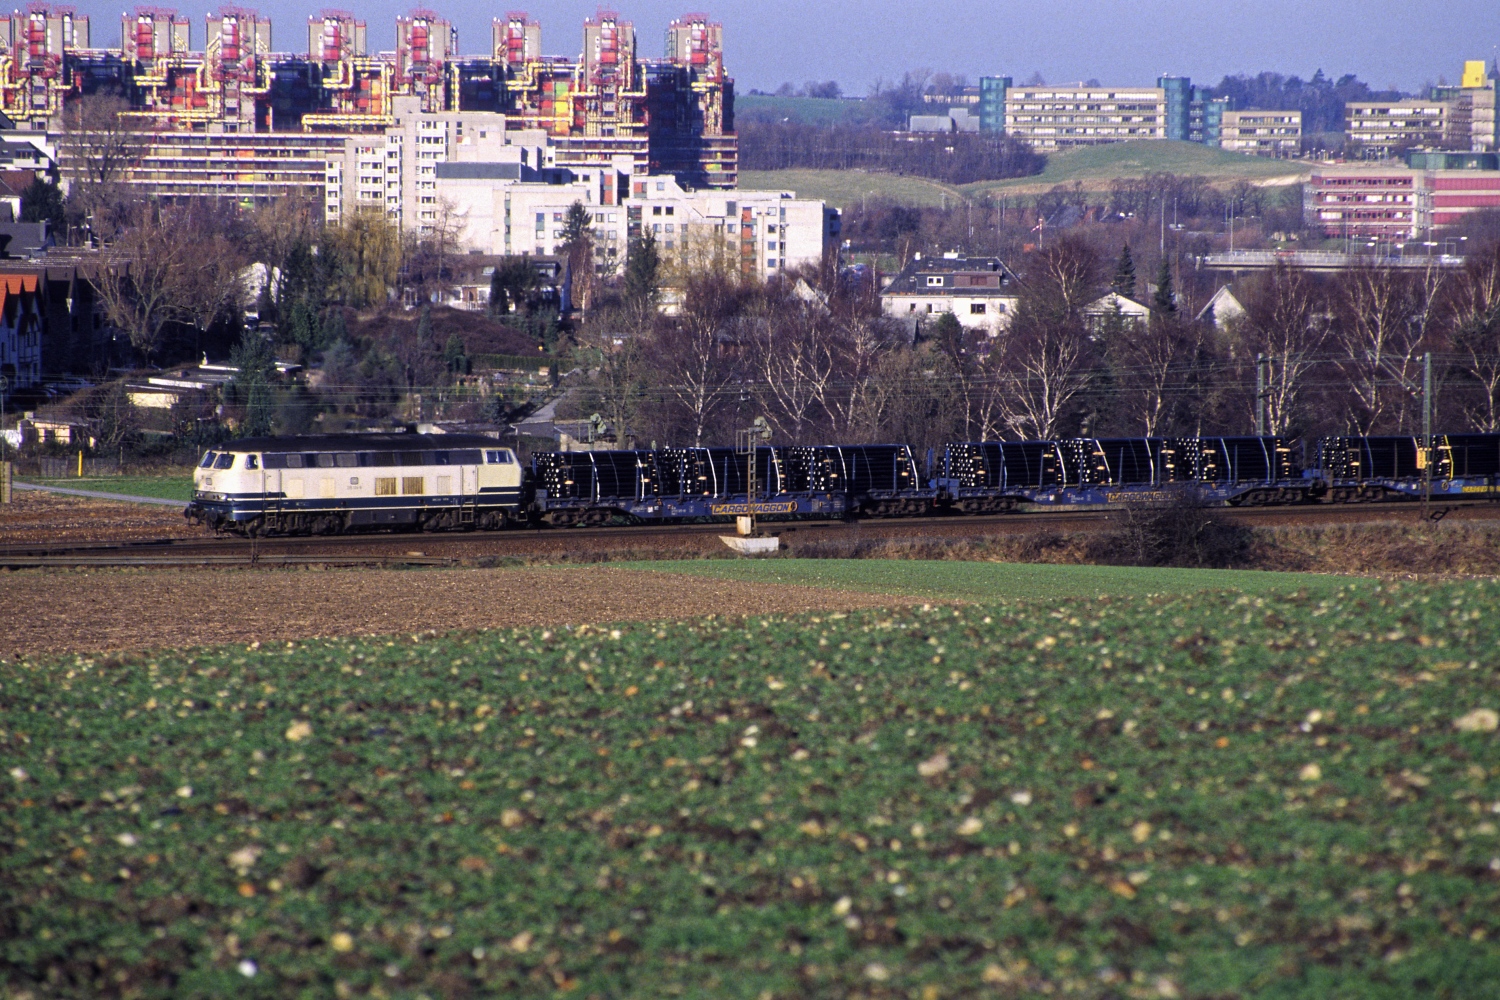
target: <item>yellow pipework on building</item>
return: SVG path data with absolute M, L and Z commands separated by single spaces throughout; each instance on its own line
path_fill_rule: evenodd
M 1461 87 L 1467 89 L 1485 88 L 1487 84 L 1486 73 L 1486 63 L 1482 60 L 1470 60 L 1465 62 L 1462 77 Z

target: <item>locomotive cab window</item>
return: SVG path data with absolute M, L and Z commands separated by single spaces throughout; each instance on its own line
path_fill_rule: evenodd
M 212 468 L 217 455 L 214 451 L 207 451 L 203 457 L 199 465 L 200 468 Z
M 259 460 L 257 455 L 253 454 L 248 454 L 246 457 L 245 468 L 248 470 L 257 470 L 259 467 Z
M 232 468 L 235 456 L 231 453 L 222 453 L 217 458 L 213 467 L 217 470 L 224 470 Z
M 514 458 L 512 454 L 509 450 L 487 450 L 485 453 L 485 461 L 490 464 L 514 464 Z

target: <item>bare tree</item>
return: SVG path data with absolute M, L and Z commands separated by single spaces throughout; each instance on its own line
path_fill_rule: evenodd
M 1246 304 L 1247 316 L 1241 326 L 1249 353 L 1266 355 L 1271 368 L 1266 383 L 1266 432 L 1275 436 L 1287 434 L 1297 421 L 1307 381 L 1317 363 L 1316 357 L 1328 334 L 1324 308 L 1312 284 L 1303 272 L 1291 269 L 1282 264 L 1267 274 Z
M 890 343 L 878 321 L 856 313 L 839 321 L 829 337 L 820 342 L 821 350 L 827 355 L 826 364 L 836 374 L 818 388 L 818 402 L 830 421 L 834 437 L 840 440 L 853 441 L 871 440 L 877 433 L 878 423 L 872 403 L 872 389 L 882 358 L 890 349 Z
M 1336 310 L 1339 342 L 1343 356 L 1340 365 L 1350 383 L 1349 422 L 1360 434 L 1369 434 L 1383 426 L 1403 427 L 1408 420 L 1410 391 L 1416 372 L 1418 349 L 1426 336 L 1443 276 L 1436 266 L 1419 275 L 1402 274 L 1389 267 L 1362 267 L 1349 270 L 1340 277 Z
M 96 280 L 96 294 L 110 322 L 126 333 L 132 346 L 150 361 L 162 348 L 165 325 L 182 317 L 187 288 L 191 285 L 192 245 L 182 229 L 156 207 L 146 207 L 136 213 L 136 221 L 122 231 L 118 239 L 108 247 Z
M 649 364 L 662 399 L 677 410 L 685 430 L 695 445 L 702 445 L 710 419 L 723 405 L 728 396 L 731 363 L 719 344 L 720 333 L 739 311 L 742 292 L 738 285 L 718 275 L 708 274 L 689 278 L 680 315 L 664 322 L 658 327 L 649 352 Z
M 748 359 L 756 381 L 765 387 L 776 406 L 768 415 L 783 439 L 800 443 L 821 409 L 819 405 L 836 370 L 836 360 L 827 343 L 831 335 L 832 321 L 827 309 L 818 304 L 805 303 L 777 288 L 771 292 L 762 315 L 749 317 L 751 328 Z
M 1454 345 L 1461 354 L 1464 373 L 1473 380 L 1479 391 L 1477 399 L 1465 406 L 1468 418 L 1478 430 L 1488 433 L 1500 432 L 1500 243 L 1495 243 L 1486 254 L 1475 254 L 1457 280 L 1452 299 L 1451 327 Z
M 1193 368 L 1203 346 L 1202 326 L 1175 314 L 1158 314 L 1148 323 L 1124 322 L 1110 339 L 1108 349 L 1115 357 L 1114 371 L 1120 383 L 1126 412 L 1146 436 L 1160 435 L 1172 422 L 1175 410 L 1193 388 Z
M 121 204 L 130 200 L 124 186 L 125 172 L 140 154 L 141 138 L 133 121 L 128 117 L 129 103 L 117 96 L 101 93 L 81 96 L 68 102 L 61 113 L 63 129 L 59 144 L 59 157 L 71 198 L 84 215 L 93 220 L 93 225 L 106 236 L 122 221 L 115 217 Z
M 1091 383 L 1091 345 L 1080 321 L 1029 312 L 1023 301 L 1006 336 L 1002 339 L 997 367 L 1001 373 L 1001 409 L 1006 425 L 1020 435 L 1038 439 L 1054 438 L 1062 423 L 1076 405 L 1076 400 Z

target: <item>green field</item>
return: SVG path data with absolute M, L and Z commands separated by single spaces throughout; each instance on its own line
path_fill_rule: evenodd
M 1229 184 L 1242 180 L 1260 183 L 1288 183 L 1305 178 L 1310 168 L 1298 162 L 1260 158 L 1216 149 L 1195 143 L 1168 141 L 1137 141 L 1048 153 L 1048 164 L 1043 173 L 1029 177 L 953 186 L 922 178 L 852 171 L 789 170 L 781 171 L 740 171 L 740 185 L 753 190 L 791 189 L 804 198 L 820 199 L 842 208 L 858 203 L 862 197 L 879 197 L 914 206 L 941 206 L 945 197 L 950 205 L 964 199 L 976 199 L 985 194 L 1023 196 L 1043 193 L 1060 184 L 1082 183 L 1092 191 L 1106 190 L 1115 178 L 1136 178 L 1159 172 L 1206 177 L 1214 184 Z
M 980 997 L 1491 998 L 1500 975 L 1500 741 L 1485 710 L 1500 707 L 1498 586 L 1494 583 L 1360 584 L 1314 592 L 1113 597 L 603 628 L 337 640 L 0 664 L 0 996 Z
M 193 481 L 190 473 L 185 475 L 161 476 L 131 476 L 49 479 L 26 479 L 39 485 L 55 486 L 74 489 L 187 501 L 191 500 L 193 491 Z
M 735 94 L 735 114 L 744 118 L 784 120 L 788 119 L 799 124 L 828 125 L 855 125 L 867 123 L 871 114 L 864 102 L 852 100 L 741 94 Z
M 962 203 L 968 197 L 958 188 L 925 178 L 851 170 L 739 171 L 739 186 L 751 190 L 793 190 L 799 197 L 822 200 L 841 209 L 859 204 L 862 198 L 881 198 L 903 204 L 924 207 L 940 207 L 945 203 L 950 206 Z
M 1363 585 L 1349 578 L 1296 573 L 1198 569 L 1182 569 L 889 559 L 773 559 L 643 562 L 629 568 L 681 573 L 763 583 L 802 585 L 966 601 L 1037 600 L 1108 595 L 1179 594 L 1217 590 L 1264 594 L 1302 590 L 1319 593 Z

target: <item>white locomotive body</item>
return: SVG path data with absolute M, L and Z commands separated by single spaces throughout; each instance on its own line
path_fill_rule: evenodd
M 326 534 L 381 527 L 498 529 L 523 517 L 530 502 L 528 478 L 513 451 L 492 438 L 473 435 L 430 435 L 404 433 L 297 436 L 240 439 L 206 452 L 194 473 L 194 498 L 184 514 L 217 530 L 249 534 Z

